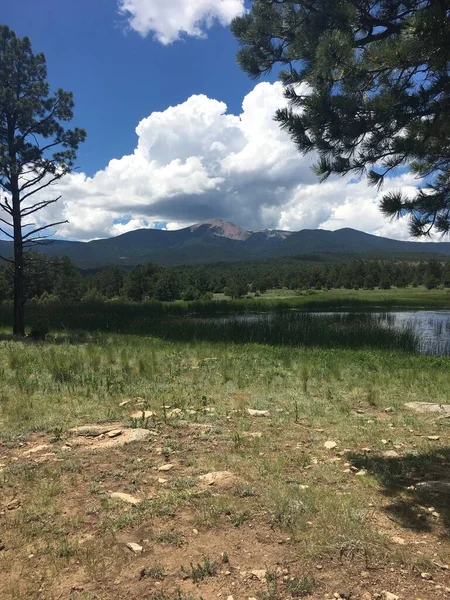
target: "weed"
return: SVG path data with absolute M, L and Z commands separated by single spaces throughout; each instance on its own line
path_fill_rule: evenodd
M 202 563 L 198 563 L 195 566 L 192 562 L 190 566 L 190 571 L 188 575 L 194 583 L 198 583 L 207 577 L 214 577 L 217 573 L 217 563 L 213 561 L 212 562 L 208 556 L 204 557 L 204 558 Z
M 253 487 L 247 484 L 238 483 L 235 487 L 233 492 L 235 496 L 242 498 L 251 497 L 255 496 L 257 494 L 256 493 Z
M 180 547 L 185 543 L 185 539 L 182 533 L 175 531 L 161 531 L 154 534 L 154 540 L 157 542 L 166 544 L 178 547 Z
M 165 570 L 163 566 L 157 563 L 148 568 L 143 568 L 140 573 L 140 579 L 149 578 L 160 581 L 164 579 L 166 576 Z
M 317 585 L 315 578 L 311 575 L 306 575 L 304 576 L 295 578 L 291 578 L 288 582 L 287 587 L 290 594 L 293 598 L 301 598 L 312 594 L 314 591 Z

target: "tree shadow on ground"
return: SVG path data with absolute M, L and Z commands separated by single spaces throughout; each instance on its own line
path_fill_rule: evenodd
M 438 517 L 448 533 L 450 532 L 450 486 L 446 493 L 436 492 L 426 487 L 431 482 L 450 482 L 450 448 L 441 448 L 430 452 L 424 453 L 409 454 L 405 456 L 392 457 L 381 454 L 362 454 L 348 453 L 347 458 L 357 469 L 364 469 L 377 478 L 383 489 L 384 495 L 391 501 L 384 508 L 389 518 L 403 527 L 419 532 L 429 532 L 436 526 Z

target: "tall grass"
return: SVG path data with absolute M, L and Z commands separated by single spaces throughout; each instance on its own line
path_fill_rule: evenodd
M 295 313 L 289 312 L 262 315 L 250 320 L 237 317 L 232 317 L 225 319 L 194 319 L 170 320 L 153 323 L 152 334 L 173 341 L 205 340 L 218 343 L 254 343 L 285 346 L 313 346 L 329 348 L 357 348 L 368 347 L 414 351 L 418 348 L 418 341 L 411 329 L 398 330 L 390 325 L 382 325 L 377 318 L 368 313 L 356 313 L 317 315 L 305 313 Z
M 249 304 L 221 302 L 172 304 L 153 302 L 139 304 L 119 302 L 84 302 L 73 304 L 57 302 L 41 302 L 31 301 L 28 306 L 27 319 L 29 324 L 44 330 L 78 332 L 82 336 L 89 332 L 123 333 L 156 336 L 166 340 L 186 342 L 200 340 L 222 343 L 255 343 L 273 345 L 357 348 L 369 347 L 415 351 L 418 347 L 418 340 L 410 329 L 396 330 L 387 318 L 382 324 L 379 319 L 369 313 L 326 314 L 320 315 L 297 311 L 287 311 L 280 305 L 278 310 L 245 317 L 233 314 L 231 308 L 244 307 Z M 8 307 L 3 306 L 0 316 L 0 325 L 6 325 L 8 321 Z M 70 377 L 70 367 L 61 366 L 58 377 Z M 217 316 L 217 305 L 225 311 Z M 142 364 L 141 370 L 151 368 Z

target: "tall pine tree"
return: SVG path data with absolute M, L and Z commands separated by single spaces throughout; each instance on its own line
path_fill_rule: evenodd
M 25 282 L 25 252 L 47 237 L 49 230 L 65 221 L 34 225 L 33 221 L 35 213 L 56 202 L 59 198 L 45 199 L 35 195 L 58 181 L 72 169 L 79 144 L 85 139 L 85 131 L 78 128 L 66 130 L 61 123 L 72 120 L 74 103 L 72 93 L 59 89 L 51 96 L 47 79 L 46 60 L 43 54 L 34 54 L 28 37 L 20 39 L 8 26 L 0 26 L 0 188 L 4 193 L 0 201 L 2 211 L 0 231 L 14 242 L 14 258 L 3 257 L 13 265 L 14 275 L 14 334 L 21 336 L 25 334 L 24 317 L 24 306 L 26 297 Z
M 319 158 L 315 170 L 323 179 L 334 173 L 366 175 L 371 184 L 381 186 L 385 177 L 405 163 L 424 183 L 413 198 L 404 197 L 400 192 L 385 194 L 380 207 L 386 216 L 409 216 L 411 233 L 416 237 L 432 232 L 449 233 L 450 226 L 450 2 L 446 0 L 383 0 L 376 2 L 361 0 L 254 0 L 250 12 L 232 22 L 232 30 L 241 46 L 237 59 L 240 66 L 254 78 L 267 73 L 276 65 L 281 65 L 280 79 L 285 83 L 289 107 L 278 111 L 276 118 L 302 153 L 317 152 Z

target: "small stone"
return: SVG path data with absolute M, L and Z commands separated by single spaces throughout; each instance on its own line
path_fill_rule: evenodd
M 253 576 L 261 581 L 265 581 L 266 580 L 266 576 L 267 570 L 263 569 L 261 570 L 253 570 L 250 572 Z
M 329 450 L 333 449 L 337 447 L 337 443 L 334 441 L 329 440 L 324 443 L 324 447 L 328 450 Z
M 158 483 L 163 484 L 167 483 L 168 479 L 162 478 L 158 478 Z
M 440 439 L 440 436 L 436 435 L 429 435 L 431 436 L 427 436 L 427 439 L 431 441 L 436 441 Z
M 126 399 L 128 400 L 121 401 L 119 404 L 120 407 L 126 406 L 128 404 L 132 402 L 132 400 L 130 399 Z
M 384 439 L 381 439 L 381 443 L 384 445 L 387 445 L 388 444 L 388 440 Z
M 192 531 L 194 535 L 198 535 L 199 532 L 198 531 L 195 527 Z
M 387 450 L 382 453 L 382 456 L 385 458 L 398 458 L 399 456 L 399 454 L 394 450 Z
M 130 416 L 131 419 L 148 419 L 154 416 L 154 413 L 151 411 L 137 411 L 133 413 Z
M 363 476 L 367 475 L 367 471 L 364 469 L 362 469 L 358 471 L 355 474 L 355 476 Z
M 212 472 L 199 476 L 198 478 L 201 484 L 208 486 L 214 486 L 219 487 L 224 489 L 229 488 L 235 485 L 237 481 L 236 476 L 232 472 L 226 471 L 218 471 L 216 472 Z
M 381 596 L 381 600 L 400 600 L 400 598 L 396 595 L 390 592 L 386 591 L 382 591 Z
M 126 493 L 118 492 L 112 492 L 111 494 L 110 492 L 110 497 L 114 499 L 120 500 L 124 502 L 135 506 L 139 504 L 143 500 L 138 499 L 131 495 Z
M 406 543 L 406 541 L 402 538 L 398 536 L 394 536 L 390 539 L 395 543 L 399 545 L 405 545 Z
M 231 595 L 227 597 L 227 600 L 234 600 L 234 597 Z
M 433 575 L 427 572 L 422 572 L 421 574 L 421 578 L 425 580 L 433 580 Z
M 158 468 L 158 471 L 166 472 L 172 470 L 174 467 L 174 465 L 170 463 L 163 465 Z
M 107 436 L 110 438 L 114 438 L 119 436 L 122 435 L 123 431 L 122 429 L 116 429 L 107 433 Z
M 267 410 L 259 410 L 247 408 L 247 413 L 251 416 L 265 417 L 269 417 L 270 416 L 270 412 Z
M 383 410 L 387 413 L 389 413 L 393 411 L 393 407 L 387 407 Z
M 20 499 L 16 498 L 7 503 L 6 508 L 8 510 L 14 510 L 20 507 L 21 502 Z
M 141 554 L 143 551 L 143 547 L 136 543 L 132 542 L 128 543 L 127 544 L 127 548 L 131 550 L 134 554 Z
M 167 417 L 172 418 L 181 415 L 182 411 L 183 410 L 179 408 L 175 408 L 173 409 L 168 411 L 166 414 Z
M 364 592 L 362 596 L 361 595 L 361 600 L 372 600 L 372 595 L 368 592 Z

